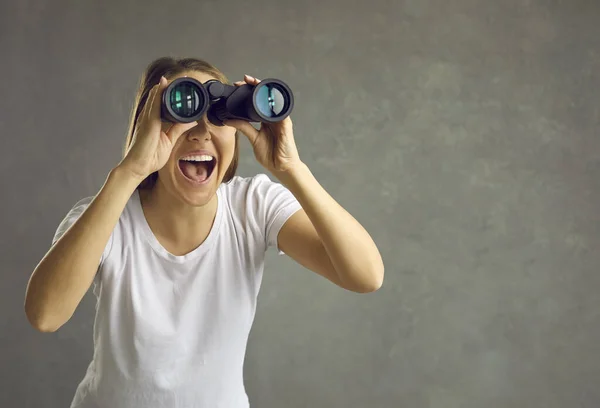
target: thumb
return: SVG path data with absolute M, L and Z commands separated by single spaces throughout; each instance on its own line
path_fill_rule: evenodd
M 176 123 L 172 125 L 166 133 L 166 134 L 174 144 L 182 134 L 196 126 L 199 123 L 196 121 L 186 123 Z
M 223 122 L 226 126 L 233 127 L 242 132 L 249 140 L 253 145 L 259 133 L 259 131 L 249 122 L 241 120 L 227 120 Z

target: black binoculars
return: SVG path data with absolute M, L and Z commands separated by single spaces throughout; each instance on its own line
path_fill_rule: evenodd
M 265 122 L 269 123 L 278 122 L 284 119 L 291 113 L 294 103 L 293 95 L 289 86 L 279 79 L 268 79 L 262 80 L 256 85 L 247 84 L 239 86 L 224 84 L 217 80 L 210 80 L 204 83 L 189 77 L 183 77 L 175 80 L 166 88 L 162 96 L 161 107 L 161 119 L 165 121 L 187 123 L 199 120 L 206 112 L 208 121 L 217 126 L 223 126 L 225 120 L 232 119 L 244 120 L 252 122 Z

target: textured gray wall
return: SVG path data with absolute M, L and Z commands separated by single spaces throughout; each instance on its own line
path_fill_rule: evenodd
M 111 167 L 118 162 L 138 76 L 150 60 L 161 55 L 196 56 L 212 61 L 236 81 L 246 73 L 262 78 L 273 76 L 289 81 L 298 99 L 293 116 L 299 152 L 325 187 L 369 229 L 380 247 L 387 267 L 384 287 L 374 295 L 354 295 L 337 288 L 284 258 L 270 255 L 257 318 L 249 345 L 246 368 L 247 390 L 255 407 L 563 408 L 600 406 L 600 28 L 600 4 L 592 1 L 371 0 L 303 1 L 89 1 L 4 1 L 0 7 L 0 105 L 2 210 L 0 321 L 0 407 L 67 407 L 90 359 L 92 350 L 93 299 L 89 294 L 68 325 L 53 334 L 39 334 L 27 325 L 22 306 L 27 278 L 46 251 L 59 221 L 79 198 L 97 193 Z M 261 171 L 244 142 L 240 175 Z

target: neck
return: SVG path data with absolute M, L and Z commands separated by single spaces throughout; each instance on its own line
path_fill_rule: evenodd
M 218 199 L 216 194 L 203 206 L 193 206 L 175 197 L 167 191 L 158 179 L 156 183 L 150 190 L 140 190 L 140 199 L 144 214 L 150 227 L 159 240 L 167 241 L 176 245 L 183 244 L 192 241 L 197 242 L 203 242 L 210 232 L 217 211 Z

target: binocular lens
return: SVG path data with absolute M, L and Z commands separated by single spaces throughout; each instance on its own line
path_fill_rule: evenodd
M 257 93 L 255 101 L 257 110 L 263 115 L 267 117 L 275 117 L 279 116 L 286 106 L 287 94 L 281 87 L 273 83 L 269 83 L 260 88 Z
M 169 97 L 169 101 L 172 111 L 182 118 L 190 118 L 196 116 L 204 106 L 205 102 L 203 93 L 199 90 L 197 85 L 191 82 L 181 82 L 171 89 Z

